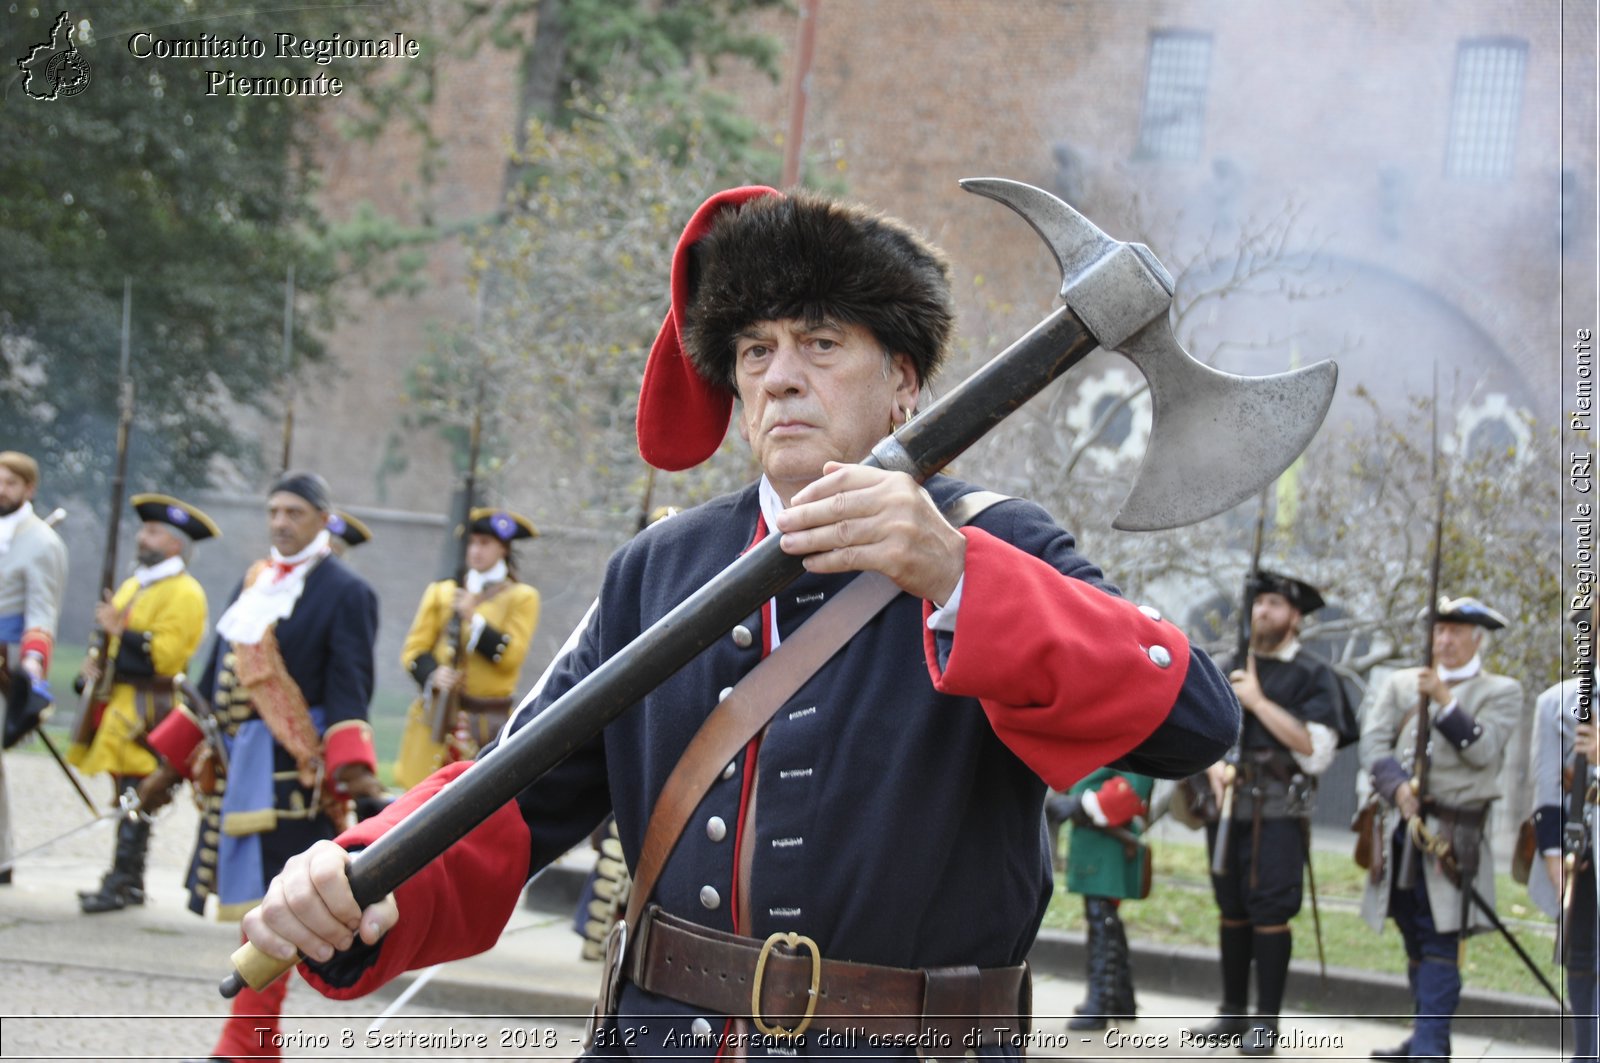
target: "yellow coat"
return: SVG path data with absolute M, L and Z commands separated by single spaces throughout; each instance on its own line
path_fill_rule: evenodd
M 207 600 L 201 585 L 188 570 L 141 588 L 137 578 L 125 580 L 113 597 L 113 605 L 127 613 L 125 634 L 108 642 L 107 657 L 118 677 L 168 677 L 183 674 L 203 638 L 207 622 Z M 102 718 L 89 746 L 75 743 L 68 749 L 68 760 L 88 775 L 106 772 L 122 776 L 144 776 L 155 770 L 156 758 L 138 740 L 158 722 L 150 717 L 149 698 L 141 698 L 131 683 L 114 680 Z
M 512 695 L 538 623 L 541 599 L 536 589 L 522 582 L 506 581 L 496 585 L 493 594 L 478 604 L 474 615 L 482 618 L 485 626 L 475 646 L 466 654 L 464 694 L 477 698 L 504 698 Z M 422 687 L 436 666 L 452 664 L 455 645 L 446 637 L 457 583 L 452 579 L 431 583 L 425 591 L 402 649 L 401 663 Z M 409 709 L 396 768 L 396 779 L 404 787 L 415 785 L 444 762 L 446 744 L 431 742 L 426 696 L 420 696 Z

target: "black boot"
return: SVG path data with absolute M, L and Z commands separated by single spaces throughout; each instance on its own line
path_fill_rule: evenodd
M 1087 927 L 1088 965 L 1086 998 L 1078 1008 L 1078 1014 L 1067 1021 L 1067 1030 L 1096 1030 L 1105 1028 L 1110 1000 L 1112 974 L 1111 920 L 1115 919 L 1114 904 L 1105 898 L 1085 896 L 1085 905 Z M 1109 908 L 1110 920 L 1106 917 Z
M 1113 906 L 1111 912 L 1111 926 L 1110 931 L 1113 966 L 1112 984 L 1107 1005 L 1108 1016 L 1115 1019 L 1132 1020 L 1137 1016 L 1137 1004 L 1133 986 L 1131 967 L 1131 957 L 1124 926 L 1117 908 Z
M 87 914 L 120 910 L 131 905 L 143 905 L 145 898 L 143 879 L 150 833 L 150 821 L 138 815 L 125 815 L 118 823 L 112 868 L 104 875 L 99 890 L 79 892 L 81 910 Z
M 1247 1018 L 1250 974 L 1253 951 L 1253 928 L 1249 923 L 1233 924 L 1222 922 L 1219 928 L 1219 942 L 1222 973 L 1223 1000 L 1217 1017 L 1211 1023 L 1190 1029 L 1190 1033 L 1197 1038 L 1221 1038 L 1245 1034 L 1251 1025 Z
M 1249 1056 L 1273 1055 L 1276 1050 L 1276 1033 L 1292 950 L 1292 936 L 1287 928 L 1280 932 L 1254 932 L 1252 944 L 1257 991 L 1257 1016 L 1240 1047 L 1241 1054 Z

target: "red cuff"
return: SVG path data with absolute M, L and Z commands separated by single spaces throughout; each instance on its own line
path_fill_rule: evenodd
M 401 918 L 383 939 L 374 963 L 351 987 L 332 987 L 302 963 L 301 976 L 321 994 L 336 999 L 350 999 L 370 993 L 403 972 L 480 953 L 494 947 L 519 902 L 528 873 L 531 840 L 517 804 L 512 800 L 399 887 L 394 894 Z M 380 813 L 339 836 L 335 842 L 348 849 L 365 847 L 473 765 L 463 762 L 444 767 L 400 797 Z
M 41 628 L 34 628 L 24 632 L 20 645 L 20 655 L 26 655 L 32 653 L 40 656 L 42 666 L 47 674 L 53 649 L 53 639 L 49 632 Z
M 348 764 L 361 764 L 376 773 L 377 764 L 371 726 L 363 720 L 345 720 L 330 726 L 324 734 L 324 756 L 328 778 L 337 777 L 340 768 Z
M 195 748 L 204 738 L 204 732 L 185 706 L 180 705 L 175 707 L 148 736 L 148 743 L 170 766 L 186 779 L 190 779 L 190 759 Z
M 1131 603 L 1074 578 L 979 529 L 967 526 L 960 531 L 967 539 L 964 588 L 952 650 L 941 673 L 935 633 L 925 629 L 925 654 L 935 688 L 946 694 L 979 698 L 997 736 L 1051 787 L 1063 791 L 1096 768 L 1117 760 L 1147 739 L 1167 717 L 1184 682 L 1190 658 L 1189 641 L 1175 625 L 1151 618 Z

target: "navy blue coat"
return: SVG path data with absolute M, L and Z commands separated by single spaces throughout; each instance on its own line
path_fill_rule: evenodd
M 737 930 L 758 938 L 790 929 L 813 937 L 825 957 L 901 967 L 1017 964 L 1027 956 L 1049 899 L 1052 878 L 1041 813 L 1048 780 L 1063 787 L 1107 760 L 1151 775 L 1184 775 L 1217 759 L 1238 733 L 1238 709 L 1226 680 L 1176 629 L 1122 602 L 1042 508 L 1016 499 L 987 509 L 968 530 L 968 568 L 956 637 L 926 637 L 925 603 L 902 593 L 776 713 L 765 734 L 708 791 L 662 871 L 653 899 L 668 911 L 717 929 L 734 930 L 735 842 L 750 778 L 759 776 L 750 905 Z M 487 874 L 492 850 L 525 838 L 527 866 L 504 871 L 514 886 L 581 840 L 612 810 L 630 866 L 635 864 L 653 803 L 682 752 L 712 707 L 763 657 L 763 617 L 754 614 L 741 625 L 756 635 L 747 648 L 726 636 L 518 797 L 513 826 L 479 828 L 485 840 L 457 847 L 398 896 L 404 911 L 430 906 L 428 941 L 407 936 L 403 918 L 360 981 L 341 979 L 356 993 L 463 944 L 448 937 L 477 935 L 469 921 L 446 928 L 436 914 L 458 887 L 485 913 L 483 883 L 451 883 L 448 862 L 461 849 L 460 874 Z M 556 664 L 545 687 L 512 721 L 522 725 L 733 561 L 757 535 L 759 504 L 755 486 L 653 525 L 618 551 L 609 564 L 597 608 L 576 647 Z M 685 1044 L 695 1010 L 629 986 L 621 999 L 621 1031 L 647 1026 L 650 1052 L 670 1030 Z M 806 574 L 776 599 L 779 628 L 787 636 L 852 577 Z M 971 676 L 1020 709 L 934 686 L 928 656 L 948 665 L 945 680 Z M 1126 704 L 1045 704 L 1038 691 L 1114 691 Z M 396 808 L 345 837 L 358 845 L 420 798 L 411 795 Z M 1030 645 L 1073 645 L 1075 678 Z M 954 479 L 935 478 L 927 487 L 940 504 L 972 489 Z M 1086 610 L 1091 613 L 1069 637 L 1051 628 Z

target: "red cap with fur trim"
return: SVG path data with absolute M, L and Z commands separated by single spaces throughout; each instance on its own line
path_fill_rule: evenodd
M 765 186 L 743 186 L 718 193 L 704 202 L 691 218 L 674 250 L 670 279 L 671 307 L 650 350 L 641 387 L 635 424 L 640 455 L 651 465 L 666 472 L 693 468 L 714 454 L 725 436 L 731 419 L 732 395 L 702 378 L 685 354 L 679 330 L 691 296 L 691 247 L 708 232 L 720 212 L 764 196 L 783 196 L 778 190 Z

